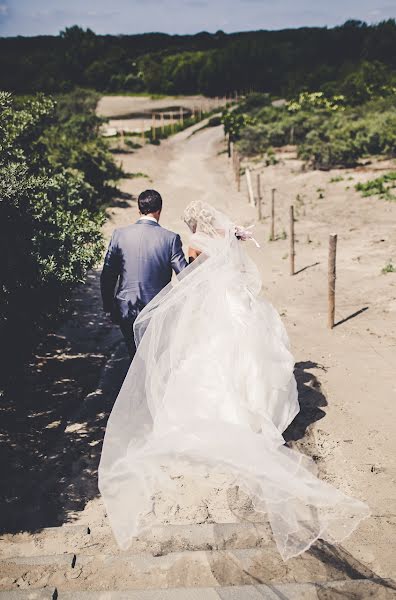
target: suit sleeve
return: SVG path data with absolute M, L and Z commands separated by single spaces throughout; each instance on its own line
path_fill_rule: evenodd
M 187 262 L 182 248 L 182 244 L 181 240 L 180 235 L 176 234 L 173 239 L 171 253 L 172 251 L 171 258 L 171 262 L 172 268 L 176 274 L 180 273 L 187 265 Z
M 120 272 L 121 263 L 120 256 L 120 252 L 116 240 L 116 232 L 113 232 L 105 258 L 101 276 L 101 292 L 104 312 L 112 312 L 116 286 Z

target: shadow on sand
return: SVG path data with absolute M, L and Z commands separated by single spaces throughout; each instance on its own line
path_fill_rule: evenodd
M 300 411 L 294 420 L 283 434 L 283 436 L 286 442 L 294 442 L 302 439 L 305 435 L 308 427 L 325 416 L 325 412 L 321 409 L 327 405 L 327 401 L 321 390 L 320 384 L 316 376 L 307 370 L 318 369 L 326 370 L 323 366 L 310 361 L 296 363 L 294 373 L 297 381 L 298 395 L 300 406 Z
M 307 270 L 308 269 L 312 268 L 320 264 L 320 262 L 316 262 L 314 263 L 306 266 L 300 269 L 294 273 L 295 276 Z
M 126 350 L 118 332 L 104 317 L 99 302 L 99 272 L 93 272 L 84 287 L 77 291 L 74 300 L 74 313 L 60 330 L 48 334 L 38 348 L 25 374 L 0 401 L 1 418 L 0 458 L 2 466 L 0 473 L 1 506 L 0 515 L 0 532 L 7 533 L 22 531 L 34 531 L 46 527 L 57 526 L 73 520 L 73 514 L 83 509 L 89 500 L 97 496 L 97 470 L 106 423 L 128 365 Z M 110 359 L 115 373 L 112 384 L 106 382 L 105 372 Z
M 334 327 L 336 327 L 347 322 L 348 321 L 358 316 L 363 313 L 369 309 L 370 308 L 366 306 L 358 310 L 347 317 L 336 323 L 335 323 Z
M 62 336 L 52 334 L 45 341 L 45 354 L 37 356 L 30 376 L 15 389 L 14 399 L 10 398 L 8 406 L 2 406 L 5 422 L 15 424 L 3 436 L 1 445 L 2 461 L 2 489 L 6 491 L 0 516 L 2 533 L 25 531 L 32 532 L 73 521 L 73 515 L 84 509 L 87 502 L 98 495 L 97 472 L 107 419 L 129 364 L 124 346 L 117 337 L 110 347 L 108 356 L 81 347 L 82 342 L 67 346 Z M 380 593 L 394 593 L 395 584 L 381 578 L 341 547 L 318 541 L 307 553 L 308 559 L 319 564 L 322 581 L 370 579 Z M 309 370 L 322 367 L 315 362 L 299 362 L 295 369 L 299 392 L 301 411 L 285 434 L 286 441 L 291 442 L 306 438 L 309 426 L 325 416 L 323 409 L 327 404 L 318 380 Z M 221 584 L 229 585 L 231 574 L 239 582 L 254 584 L 266 583 L 276 597 L 278 592 L 268 579 L 264 581 L 254 568 L 241 572 L 231 553 L 226 552 L 218 564 L 215 554 L 208 553 L 208 560 L 215 578 Z M 359 600 L 363 597 L 353 587 L 338 590 L 326 589 L 318 584 L 317 597 L 321 600 L 336 598 Z M 288 570 L 302 557 L 297 557 L 284 564 L 286 578 Z M 106 369 L 112 369 L 111 377 L 106 377 Z

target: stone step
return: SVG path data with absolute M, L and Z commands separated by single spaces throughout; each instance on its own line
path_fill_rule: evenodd
M 268 524 L 248 523 L 208 523 L 188 525 L 172 525 L 152 527 L 138 538 L 134 538 L 127 554 L 150 553 L 157 556 L 173 552 L 200 550 L 218 550 L 263 547 L 272 542 L 272 535 Z M 78 554 L 93 554 L 105 552 L 107 554 L 124 554 L 119 549 L 108 526 L 92 527 L 67 525 L 62 527 L 47 528 L 37 533 L 31 534 L 26 532 L 9 536 L 4 536 L 0 540 L 0 560 L 9 558 L 63 554 L 67 553 Z
M 325 582 L 339 580 L 373 578 L 373 572 L 353 560 L 352 556 L 343 553 L 341 548 L 335 549 L 319 545 L 300 556 L 284 562 L 272 543 L 263 548 L 173 552 L 163 556 L 153 556 L 149 554 L 73 554 L 9 558 L 0 561 L 0 589 L 57 587 L 58 592 L 95 589 L 99 591 L 133 589 L 145 590 L 159 588 L 231 586 L 282 583 Z
M 45 589 L 27 590 L 18 590 L 6 591 L 0 592 L 0 600 L 55 600 L 58 596 L 57 590 L 54 588 L 43 588 Z
M 307 582 L 303 583 L 262 584 L 256 585 L 191 588 L 157 589 L 150 590 L 96 591 L 81 591 L 63 592 L 56 589 L 24 590 L 0 592 L 0 600 L 164 600 L 308 600 L 332 600 L 344 598 L 350 600 L 391 600 L 396 597 L 395 582 L 389 580 L 352 579 L 347 580 L 318 583 Z

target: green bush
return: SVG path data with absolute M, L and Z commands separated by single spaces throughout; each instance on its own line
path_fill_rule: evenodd
M 106 141 L 98 133 L 103 120 L 96 116 L 95 111 L 98 95 L 94 93 L 81 90 L 77 90 L 69 94 L 57 97 L 54 112 L 54 117 L 51 123 L 44 131 L 40 139 L 46 157 L 51 167 L 55 169 L 66 167 L 83 173 L 85 185 L 91 189 L 84 202 L 84 206 L 90 210 L 94 211 L 105 205 L 114 194 L 114 184 L 123 174 L 121 170 L 115 163 L 111 155 Z
M 341 114 L 335 115 L 323 122 L 321 126 L 309 132 L 299 147 L 298 153 L 301 158 L 311 163 L 314 168 L 330 168 L 336 166 L 351 167 L 355 166 L 360 158 L 371 155 L 382 155 L 391 157 L 396 156 L 396 111 L 392 110 L 382 114 L 373 113 L 369 109 L 364 117 L 354 114 L 352 110 L 348 110 Z
M 396 156 L 396 121 L 395 94 L 373 98 L 361 106 L 348 106 L 346 97 L 341 101 L 339 97 L 325 98 L 322 93 L 314 94 L 300 94 L 299 99 L 279 107 L 270 106 L 254 107 L 244 120 L 250 123 L 240 130 L 239 150 L 245 155 L 264 154 L 271 147 L 278 147 L 290 143 L 298 144 L 298 156 L 316 168 L 328 169 L 336 166 L 353 167 L 363 156 L 380 155 L 391 157 Z M 244 110 L 247 104 L 243 104 L 238 110 Z
M 394 171 L 386 174 L 380 177 L 368 181 L 364 183 L 359 183 L 355 185 L 355 189 L 361 192 L 363 197 L 378 195 L 382 198 L 390 200 L 396 200 L 396 195 L 392 192 L 396 187 L 396 172 Z
M 0 249 L 2 257 L 0 296 L 0 339 L 2 340 L 0 358 L 4 374 L 11 375 L 28 355 L 40 329 L 52 319 L 56 318 L 65 307 L 72 288 L 83 281 L 88 271 L 100 257 L 103 247 L 101 231 L 102 215 L 100 211 L 91 209 L 98 192 L 95 181 L 88 181 L 84 171 L 69 166 L 67 153 L 63 166 L 60 152 L 55 158 L 48 155 L 48 129 L 60 126 L 56 119 L 55 103 L 51 99 L 43 97 L 14 101 L 9 93 L 0 93 Z

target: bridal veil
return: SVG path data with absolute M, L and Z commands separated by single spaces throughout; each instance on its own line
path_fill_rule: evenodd
M 160 490 L 176 505 L 179 497 L 174 473 L 188 470 L 198 479 L 219 471 L 230 474 L 234 483 L 250 497 L 256 510 L 266 514 L 279 551 L 284 559 L 301 554 L 319 537 L 335 544 L 348 536 L 368 513 L 367 505 L 348 496 L 317 477 L 315 464 L 310 458 L 286 446 L 282 434 L 299 411 L 293 361 L 285 328 L 276 310 L 260 296 L 261 282 L 257 268 L 236 236 L 236 228 L 229 218 L 209 205 L 201 202 L 193 202 L 185 210 L 185 221 L 193 232 L 190 245 L 202 252 L 200 256 L 144 308 L 135 324 L 136 354 L 121 389 L 108 422 L 99 470 L 99 486 L 116 539 L 122 548 L 127 548 L 132 537 L 140 533 L 155 516 L 155 494 Z

